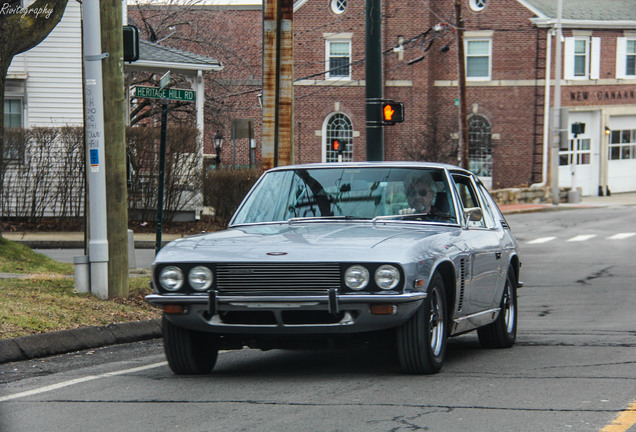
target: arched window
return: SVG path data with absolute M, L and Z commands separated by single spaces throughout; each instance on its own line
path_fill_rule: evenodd
M 489 122 L 484 116 L 478 115 L 472 115 L 468 120 L 469 161 L 469 169 L 480 177 L 492 177 L 492 139 L 491 126 Z
M 334 113 L 327 119 L 326 126 L 325 141 L 323 144 L 325 147 L 325 162 L 338 162 L 339 153 L 332 148 L 334 139 L 343 144 L 342 161 L 353 161 L 353 130 L 352 123 L 348 116 L 342 113 Z

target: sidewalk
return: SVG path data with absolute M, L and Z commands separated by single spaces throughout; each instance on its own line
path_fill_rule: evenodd
M 84 232 L 3 232 L 2 235 L 5 239 L 23 244 L 33 249 L 55 249 L 59 248 L 78 249 L 84 248 Z M 140 249 L 154 249 L 156 241 L 156 233 L 134 233 L 134 238 L 135 248 Z M 172 234 L 162 233 L 162 243 L 165 244 L 168 242 L 185 236 L 178 234 Z
M 505 214 L 523 213 L 541 211 L 560 210 L 582 208 L 620 206 L 636 206 L 636 192 L 623 193 L 613 194 L 609 196 L 590 196 L 582 197 L 579 203 L 562 203 L 558 205 L 548 204 L 527 204 L 523 203 L 517 204 L 505 204 L 499 206 L 500 210 Z

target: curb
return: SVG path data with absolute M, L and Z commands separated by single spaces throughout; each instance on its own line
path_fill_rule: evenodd
M 133 342 L 161 337 L 161 319 L 111 324 L 105 326 L 92 326 L 32 335 L 9 339 L 0 339 L 0 363 L 20 361 L 94 348 L 117 344 Z

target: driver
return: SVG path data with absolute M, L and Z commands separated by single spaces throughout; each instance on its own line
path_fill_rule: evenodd
M 437 186 L 428 172 L 409 174 L 406 179 L 404 184 L 408 203 L 411 208 L 406 210 L 407 213 L 430 213 L 437 194 Z

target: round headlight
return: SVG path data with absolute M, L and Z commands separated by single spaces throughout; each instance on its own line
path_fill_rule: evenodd
M 362 290 L 368 285 L 370 277 L 369 272 L 364 266 L 360 265 L 353 265 L 346 269 L 344 277 L 345 285 L 349 288 L 353 290 Z
M 200 291 L 204 291 L 209 288 L 212 284 L 213 280 L 213 274 L 211 270 L 207 267 L 203 266 L 196 266 L 190 270 L 188 278 L 189 283 L 191 287 L 195 290 Z
M 175 291 L 179 290 L 182 286 L 184 281 L 184 276 L 182 271 L 179 267 L 173 266 L 167 266 L 160 271 L 159 278 L 159 283 L 165 290 L 170 291 Z
M 376 270 L 375 275 L 375 282 L 381 289 L 388 290 L 394 289 L 398 284 L 400 280 L 400 275 L 399 271 L 395 266 L 389 265 L 382 265 Z

